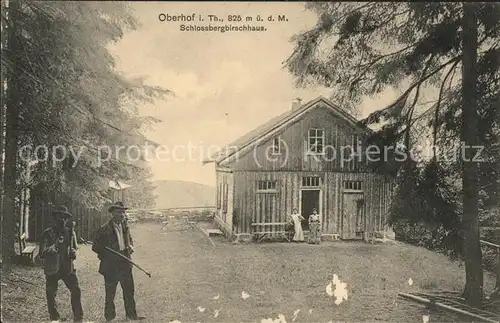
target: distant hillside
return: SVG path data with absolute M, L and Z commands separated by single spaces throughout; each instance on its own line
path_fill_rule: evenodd
M 177 207 L 202 206 L 206 205 L 212 207 L 215 203 L 215 188 L 213 187 L 197 183 L 181 181 L 163 180 L 165 181 L 157 181 L 153 182 L 155 187 L 156 203 L 156 208 L 159 209 Z

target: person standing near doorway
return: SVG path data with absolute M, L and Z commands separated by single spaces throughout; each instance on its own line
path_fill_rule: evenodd
M 295 207 L 292 211 L 292 213 L 289 217 L 291 221 L 293 224 L 294 231 L 294 235 L 292 239 L 292 241 L 297 242 L 304 242 L 304 235 L 302 227 L 302 221 L 304 221 L 305 220 L 303 216 L 299 214 L 297 209 Z
M 321 229 L 320 216 L 317 212 L 317 208 L 314 208 L 312 213 L 309 217 L 308 221 L 309 225 L 309 241 L 307 241 L 311 244 L 320 244 L 321 238 Z
M 125 212 L 128 208 L 124 207 L 123 202 L 116 202 L 107 210 L 113 217 L 97 231 L 93 243 L 92 250 L 97 253 L 100 260 L 99 273 L 104 276 L 105 288 L 105 300 L 104 313 L 106 321 L 112 321 L 116 316 L 116 312 L 114 300 L 118 283 L 120 283 L 122 289 L 123 295 L 126 318 L 130 320 L 143 320 L 145 317 L 138 316 L 136 310 L 134 283 L 132 272 L 132 266 L 130 263 L 107 250 L 106 247 L 115 250 L 129 259 L 134 250 L 132 238 L 127 224 Z
M 81 300 L 81 292 L 73 262 L 76 258 L 76 251 L 77 247 L 73 232 L 72 226 L 75 222 L 72 219 L 72 214 L 70 214 L 65 206 L 61 206 L 52 213 L 55 221 L 54 226 L 43 231 L 40 249 L 40 257 L 43 261 L 46 280 L 46 293 L 49 316 L 51 321 L 65 320 L 60 317 L 55 300 L 58 288 L 59 280 L 62 280 L 71 293 L 71 304 L 75 323 L 83 321 L 83 312 Z

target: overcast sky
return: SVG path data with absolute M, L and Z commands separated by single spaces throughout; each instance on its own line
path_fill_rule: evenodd
M 293 45 L 289 40 L 291 36 L 314 25 L 316 21 L 316 14 L 305 10 L 303 3 L 272 3 L 172 2 L 136 2 L 131 4 L 142 26 L 139 30 L 127 33 L 113 49 L 118 61 L 118 68 L 129 76 L 145 76 L 149 84 L 162 86 L 175 92 L 176 97 L 153 105 L 146 104 L 140 107 L 141 114 L 158 117 L 163 122 L 147 133 L 149 138 L 163 145 L 168 152 L 161 156 L 163 160 L 151 162 L 154 178 L 189 181 L 215 186 L 214 165 L 201 165 L 201 157 L 216 146 L 222 147 L 275 116 L 289 109 L 293 98 L 300 97 L 306 102 L 320 95 L 329 96 L 328 88 L 299 89 L 294 87 L 293 77 L 282 68 L 282 63 L 292 53 Z M 270 23 L 264 20 L 265 32 L 180 32 L 180 22 L 160 22 L 158 18 L 161 13 L 174 15 L 181 14 L 204 15 L 206 24 L 210 13 L 227 19 L 227 15 L 255 16 L 260 15 L 266 19 L 270 15 L 285 15 L 289 21 Z M 395 98 L 396 92 L 387 91 L 377 98 L 367 98 L 360 107 L 363 116 L 385 105 Z M 187 152 L 187 145 L 193 146 L 191 156 Z M 259 25 L 254 21 L 251 25 Z

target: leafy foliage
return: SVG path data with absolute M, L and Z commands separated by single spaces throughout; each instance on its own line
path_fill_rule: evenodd
M 469 88 L 462 88 L 462 64 L 464 48 L 471 48 L 470 44 L 464 44 L 464 3 L 413 2 L 401 3 L 312 2 L 305 5 L 318 14 L 318 22 L 313 28 L 294 37 L 295 50 L 285 63 L 286 68 L 296 77 L 298 86 L 313 83 L 331 87 L 333 99 L 341 105 L 356 106 L 365 96 L 374 96 L 391 87 L 401 93 L 395 102 L 372 113 L 363 121 L 368 125 L 382 125 L 369 140 L 381 147 L 402 145 L 406 152 L 412 151 L 414 145 L 423 139 L 432 138 L 432 154 L 424 161 L 418 163 L 408 158 L 403 162 L 398 162 L 396 154 L 389 155 L 390 161 L 370 165 L 377 170 L 397 176 L 397 190 L 392 209 L 391 223 L 403 230 L 418 227 L 432 236 L 428 241 L 459 254 L 459 230 L 465 201 L 469 210 L 474 209 L 475 200 L 462 193 L 462 179 L 476 180 L 475 176 L 464 176 L 468 163 L 462 163 L 460 157 L 464 135 L 468 129 L 463 123 L 463 111 L 476 111 L 478 116 L 477 139 L 484 147 L 479 168 L 479 204 L 481 221 L 494 221 L 491 210 L 498 207 L 499 170 L 500 90 L 500 3 L 476 3 L 475 7 L 477 35 L 477 76 L 476 87 L 477 107 L 462 107 L 465 93 L 475 95 Z M 480 242 L 474 236 L 474 245 Z
M 286 66 L 291 73 L 296 76 L 298 85 L 313 83 L 331 87 L 334 98 L 341 103 L 356 104 L 364 97 L 375 95 L 390 86 L 403 92 L 394 103 L 371 114 L 363 121 L 368 125 L 384 124 L 368 141 L 381 147 L 403 145 L 408 152 L 419 139 L 409 136 L 413 131 L 430 126 L 434 131 L 436 149 L 433 159 L 427 163 L 407 165 L 398 161 L 395 154 L 389 154 L 389 161 L 372 165 L 377 170 L 398 176 L 400 195 L 413 210 L 423 210 L 417 214 L 411 215 L 395 207 L 399 217 L 432 223 L 440 223 L 448 227 L 447 221 L 457 216 L 450 206 L 458 200 L 440 190 L 458 190 L 455 172 L 461 166 L 451 158 L 442 161 L 439 157 L 455 157 L 460 144 L 461 114 L 460 62 L 462 50 L 462 35 L 461 24 L 463 9 L 460 3 L 351 3 L 331 2 L 327 3 L 307 3 L 306 7 L 318 14 L 318 21 L 315 27 L 294 37 L 296 49 L 286 62 Z M 487 162 L 481 164 L 482 187 L 488 190 L 488 203 L 492 203 L 498 187 L 498 161 L 499 97 L 500 4 L 492 3 L 477 4 L 479 26 L 478 89 L 480 124 L 479 131 L 480 139 L 485 145 L 485 158 Z M 438 90 L 429 109 L 422 101 L 434 90 Z M 435 181 L 431 180 L 433 174 L 439 177 Z M 410 171 L 415 166 L 424 169 Z M 440 218 L 435 215 L 442 212 L 446 212 Z
M 20 166 L 31 170 L 31 181 L 25 184 L 39 194 L 46 195 L 65 196 L 78 201 L 89 207 L 98 207 L 107 201 L 105 193 L 110 179 L 130 180 L 139 181 L 148 177 L 141 168 L 120 158 L 106 158 L 99 147 L 108 146 L 114 152 L 114 148 L 142 144 L 144 127 L 157 120 L 140 118 L 137 109 L 137 103 L 164 98 L 170 91 L 157 87 L 147 86 L 140 80 L 128 80 L 116 71 L 113 57 L 108 52 L 107 45 L 120 39 L 126 29 L 134 29 L 138 26 L 127 5 L 115 2 L 59 2 L 21 1 L 21 10 L 18 14 L 14 40 L 17 45 L 16 62 L 9 60 L 14 56 L 2 50 L 2 65 L 7 66 L 7 73 L 22 72 L 14 74 L 19 78 L 17 93 L 23 93 L 19 96 L 20 146 L 45 146 L 51 153 L 54 147 L 66 147 L 66 153 L 62 161 L 56 160 L 51 154 L 40 156 L 31 156 L 32 162 L 27 161 Z M 81 157 L 77 160 L 67 151 L 71 146 L 75 152 L 82 150 Z M 2 12 L 2 21 L 12 25 L 6 14 Z
M 376 123 L 385 117 L 395 118 L 399 120 L 416 117 L 413 113 L 416 104 L 409 104 L 408 99 L 419 86 L 438 86 L 446 69 L 458 69 L 461 52 L 461 22 L 462 9 L 460 3 L 351 3 L 332 2 L 328 3 L 307 3 L 305 7 L 318 13 L 318 22 L 315 27 L 294 37 L 296 49 L 286 62 L 287 69 L 297 77 L 298 84 L 315 83 L 331 87 L 334 99 L 341 104 L 357 104 L 366 95 L 374 95 L 389 87 L 400 89 L 405 86 L 405 80 L 409 80 L 413 83 L 394 104 L 375 112 L 365 120 L 368 124 Z M 484 80 L 478 88 L 485 88 L 479 94 L 489 93 L 496 94 L 495 99 L 479 95 L 485 102 L 484 108 L 492 113 L 499 110 L 491 103 L 498 102 L 498 57 L 500 29 L 500 5 L 492 3 L 478 4 L 480 27 L 480 43 L 484 50 L 479 53 L 480 67 L 480 79 Z M 449 81 L 445 89 L 451 98 L 460 98 L 455 95 L 460 87 L 448 88 L 456 83 Z M 453 107 L 451 102 L 443 107 L 444 112 Z M 427 110 L 423 117 L 427 117 L 431 114 Z M 429 111 L 438 108 L 437 103 Z M 425 67 L 428 71 L 421 75 Z M 404 123 L 398 125 L 400 130 Z
M 401 172 L 406 172 L 397 177 L 398 186 L 397 193 L 392 202 L 391 206 L 389 223 L 395 226 L 395 231 L 402 235 L 404 240 L 435 250 L 450 250 L 452 256 L 456 257 L 460 255 L 459 233 L 460 213 L 458 208 L 459 200 L 459 194 L 455 187 L 446 182 L 446 170 L 435 161 L 432 160 L 420 168 L 413 162 L 405 166 Z

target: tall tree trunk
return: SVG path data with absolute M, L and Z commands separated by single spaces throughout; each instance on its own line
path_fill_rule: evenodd
M 3 197 L 4 187 L 3 183 L 4 179 L 4 162 L 3 158 L 5 149 L 5 139 L 4 135 L 5 127 L 5 91 L 6 73 L 7 73 L 5 64 L 1 64 L 0 89 L 0 219 L 4 218 L 3 217 Z M 7 26 L 3 18 L 1 21 L 2 30 L 1 28 L 1 35 L 0 39 L 1 43 L 1 49 L 3 52 L 6 48 L 7 42 Z M 1 11 L 6 13 L 6 0 L 1 0 Z
M 496 273 L 496 281 L 495 290 L 500 291 L 500 249 L 497 249 L 497 256 Z
M 496 285 L 495 283 L 496 298 L 500 298 L 500 249 L 497 249 L 497 253 L 496 276 Z M 497 151 L 496 160 L 496 169 L 500 169 L 500 145 L 498 142 L 496 147 Z M 495 183 L 496 191 L 500 193 L 500 179 L 496 178 L 498 179 L 493 183 Z M 500 215 L 497 211 L 497 218 L 495 221 L 499 226 L 500 224 Z M 496 206 L 499 211 L 500 209 L 500 198 L 497 197 L 497 201 Z M 500 236 L 497 235 L 497 237 L 496 244 L 500 243 Z M 499 138 L 500 136 L 500 132 L 498 129 L 497 131 L 497 138 Z M 498 103 L 500 106 L 500 101 L 499 99 Z
M 463 68 L 462 91 L 462 123 L 461 142 L 465 145 L 463 165 L 463 215 L 464 251 L 466 274 L 466 283 L 464 291 L 464 296 L 470 305 L 479 305 L 483 298 L 483 282 L 482 259 L 479 231 L 478 206 L 478 164 L 472 160 L 476 152 L 471 147 L 477 146 L 477 127 L 478 123 L 477 104 L 477 39 L 478 35 L 477 24 L 476 3 L 464 3 L 463 30 L 463 57 L 462 62 Z
M 20 73 L 18 69 L 20 60 L 18 41 L 18 28 L 17 19 L 20 9 L 20 0 L 9 0 L 9 24 L 11 28 L 8 32 L 9 35 L 6 53 L 8 60 L 13 66 L 8 74 L 7 87 L 6 112 L 5 170 L 4 177 L 4 213 L 2 219 L 2 259 L 4 263 L 11 263 L 15 257 L 14 241 L 15 233 L 16 204 L 15 200 L 17 195 L 16 185 L 18 173 L 17 168 L 18 140 L 18 112 L 20 104 L 19 81 Z

